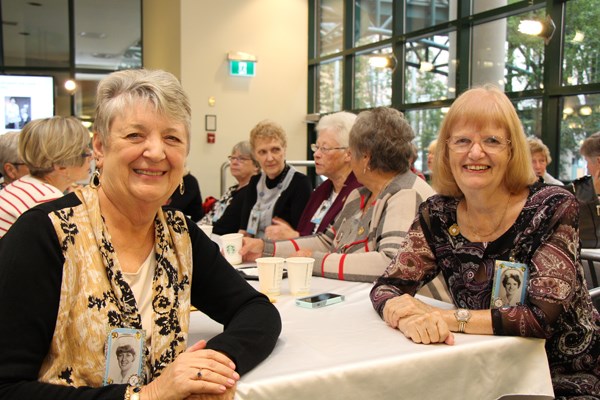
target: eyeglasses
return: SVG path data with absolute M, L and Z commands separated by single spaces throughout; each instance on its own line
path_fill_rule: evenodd
M 92 157 L 92 153 L 90 152 L 85 152 L 81 154 L 81 158 L 85 159 L 89 157 Z
M 11 162 L 10 164 L 14 165 L 15 166 L 22 166 L 26 164 L 23 162 Z
M 483 150 L 484 151 L 489 154 L 495 154 L 504 150 L 511 142 L 511 141 L 502 137 L 494 136 L 484 136 L 478 143 Z M 462 136 L 450 137 L 446 142 L 449 148 L 456 153 L 464 153 L 469 152 L 475 142 L 470 138 Z
M 344 150 L 348 148 L 346 147 L 334 147 L 330 148 L 322 146 L 318 146 L 318 145 L 313 143 L 310 147 L 313 153 L 315 153 L 320 150 L 321 152 L 325 154 L 333 150 Z
M 235 162 L 243 162 L 251 160 L 249 159 L 251 158 L 244 157 L 228 156 L 228 160 L 231 162 L 237 161 Z

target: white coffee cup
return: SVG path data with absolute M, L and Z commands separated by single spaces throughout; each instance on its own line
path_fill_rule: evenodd
M 221 246 L 225 257 L 230 264 L 235 265 L 242 263 L 242 257 L 239 253 L 242 246 L 242 242 L 243 234 L 239 233 L 234 233 L 232 234 L 225 234 L 220 237 L 221 241 Z
M 202 224 L 198 226 L 200 227 L 200 229 L 210 238 L 211 238 L 213 227 L 212 225 Z
M 259 291 L 269 296 L 278 296 L 281 292 L 281 285 L 283 274 L 283 270 L 285 262 L 285 259 L 280 257 L 263 257 L 256 259 L 258 269 L 259 283 Z
M 315 259 L 307 257 L 291 257 L 285 259 L 289 284 L 289 288 L 292 295 L 297 296 L 309 294 L 310 290 L 313 268 Z

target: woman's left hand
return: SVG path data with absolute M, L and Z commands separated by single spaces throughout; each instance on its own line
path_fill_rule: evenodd
M 407 294 L 393 298 L 386 302 L 383 312 L 383 319 L 393 328 L 398 329 L 414 342 L 426 344 L 444 342 L 448 344 L 454 344 L 454 337 L 438 309 L 434 307 L 430 306 Z

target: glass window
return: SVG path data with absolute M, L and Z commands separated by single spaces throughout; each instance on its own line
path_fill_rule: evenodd
M 80 0 L 75 3 L 75 44 L 76 48 L 75 63 L 78 68 L 90 68 L 112 70 L 138 68 L 142 67 L 141 34 L 141 9 L 140 0 Z
M 455 34 L 439 34 L 407 42 L 405 46 L 406 54 L 405 81 L 405 103 L 411 103 L 441 100 L 455 97 L 455 58 L 450 56 L 450 52 L 455 53 Z
M 487 0 L 485 1 L 473 1 L 473 12 L 474 14 L 491 10 L 497 8 L 501 7 L 518 2 L 523 0 Z
M 365 44 L 377 42 L 391 37 L 393 30 L 393 3 L 389 0 L 356 0 L 355 5 L 355 46 L 359 46 Z
M 22 0 L 3 0 L 1 4 L 2 10 L 2 19 L 4 60 L 5 66 L 50 67 L 69 67 L 69 33 L 68 0 L 48 0 L 43 2 L 26 2 Z
M 447 108 L 435 108 L 429 109 L 407 110 L 404 115 L 414 131 L 416 136 L 414 142 L 418 149 L 418 157 L 415 163 L 415 168 L 423 172 L 426 176 L 430 175 L 430 171 L 427 165 L 428 148 L 431 142 L 437 138 L 439 129 Z
M 542 131 L 542 100 L 538 98 L 532 99 L 524 99 L 516 101 L 514 103 L 516 111 L 523 126 L 524 131 L 527 136 L 532 136 L 541 137 Z
M 396 62 L 391 53 L 391 49 L 389 48 L 369 53 L 356 55 L 355 64 L 354 107 L 359 109 L 364 108 L 370 108 L 380 106 L 387 106 L 391 104 L 392 86 L 392 72 L 396 65 Z M 382 65 L 375 65 L 380 61 L 388 62 Z
M 107 75 L 93 74 L 76 74 L 77 90 L 74 95 L 75 103 L 75 115 L 82 120 L 87 121 L 92 121 L 95 111 L 95 99 L 97 86 L 100 80 Z
M 600 50 L 598 44 L 598 39 L 600 36 L 600 26 L 596 23 L 588 23 L 591 21 L 596 21 L 600 20 L 600 8 L 597 2 L 582 0 L 574 0 L 566 3 L 566 17 L 563 64 L 563 85 L 576 85 L 596 83 L 600 82 Z
M 419 0 L 406 0 L 406 14 L 405 33 L 414 31 L 432 26 L 449 21 L 449 0 L 431 0 L 427 1 Z
M 511 17 L 475 26 L 473 29 L 472 85 L 480 85 L 488 83 L 492 83 L 499 86 L 507 92 L 541 89 L 543 85 L 544 42 L 542 38 L 535 36 L 530 36 L 517 31 L 520 21 L 526 19 L 543 19 L 543 9 L 533 12 Z
M 560 162 L 559 179 L 564 180 L 571 180 L 586 174 L 587 172 L 585 159 L 578 153 L 583 140 L 592 134 L 600 130 L 600 94 L 591 94 L 583 95 L 568 96 L 563 98 L 562 117 L 560 132 Z
M 319 103 L 317 109 L 319 113 L 326 113 L 340 111 L 342 110 L 343 77 L 342 64 L 342 59 L 338 59 L 331 62 L 321 64 L 318 68 L 318 94 L 317 98 Z
M 319 53 L 321 56 L 336 53 L 343 50 L 343 32 L 344 34 L 343 19 L 343 0 L 320 0 L 319 25 L 320 26 L 318 40 Z

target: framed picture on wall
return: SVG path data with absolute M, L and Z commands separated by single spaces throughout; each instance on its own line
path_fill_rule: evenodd
M 215 115 L 205 115 L 205 130 L 213 132 L 216 131 L 217 127 L 217 116 Z

